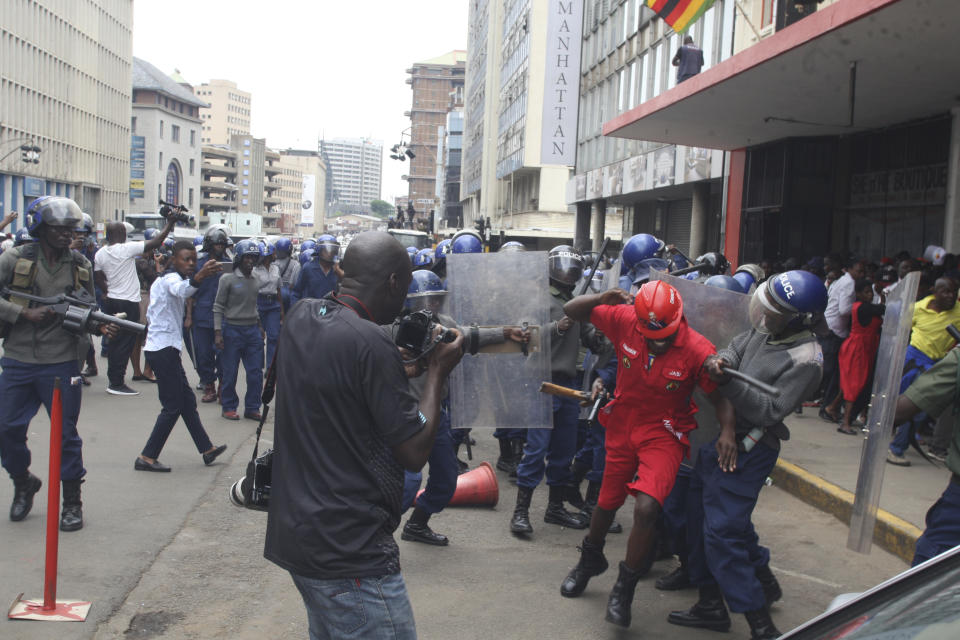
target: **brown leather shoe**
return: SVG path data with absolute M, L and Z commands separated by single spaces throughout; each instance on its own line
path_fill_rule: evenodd
M 257 411 L 244 412 L 244 418 L 252 420 L 257 421 L 261 420 L 261 413 Z
M 201 402 L 206 403 L 211 403 L 217 401 L 217 395 L 215 385 L 211 383 L 204 386 L 204 394 L 201 399 Z
M 239 414 L 235 411 L 222 411 L 222 417 L 229 420 L 237 421 L 240 419 Z

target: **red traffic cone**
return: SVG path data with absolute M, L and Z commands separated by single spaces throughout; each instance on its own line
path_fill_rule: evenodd
M 458 476 L 456 491 L 449 502 L 449 506 L 462 505 L 473 505 L 494 506 L 498 503 L 499 492 L 496 474 L 490 464 L 484 460 L 477 468 Z

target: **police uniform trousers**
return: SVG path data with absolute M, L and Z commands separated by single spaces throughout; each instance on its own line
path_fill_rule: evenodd
M 688 554 L 687 549 L 688 500 L 691 481 L 694 474 L 693 468 L 681 463 L 673 488 L 664 501 L 662 512 L 663 530 L 670 552 L 678 556 L 682 562 L 686 563 Z
M 601 483 L 604 471 L 606 455 L 605 444 L 605 430 L 596 420 L 586 427 L 586 437 L 582 446 L 575 455 L 574 460 L 590 468 L 585 477 L 590 482 Z
M 526 435 L 526 429 L 514 429 L 498 428 L 494 430 L 493 435 L 496 439 L 525 439 Z
M 39 364 L 25 363 L 9 358 L 0 358 L 0 460 L 4 469 L 13 477 L 26 474 L 31 464 L 31 453 L 27 445 L 27 429 L 42 403 L 50 414 L 55 378 L 59 377 L 61 382 L 62 414 L 62 438 L 61 479 L 65 481 L 80 480 L 85 474 L 82 458 L 82 441 L 77 431 L 77 424 L 81 407 L 82 385 L 72 385 L 70 381 L 80 375 L 79 363 L 75 361 L 51 364 Z M 49 424 L 37 427 L 42 446 L 49 442 Z
M 580 407 L 576 400 L 553 396 L 553 429 L 528 429 L 522 458 L 517 469 L 517 483 L 519 487 L 530 489 L 536 488 L 545 475 L 549 486 L 566 486 L 572 482 L 570 464 L 576 452 L 577 425 Z M 554 374 L 552 378 L 553 383 L 573 389 L 578 389 L 574 377 Z
M 763 590 L 755 574 L 756 569 L 769 564 L 769 550 L 761 546 L 751 519 L 760 491 L 778 459 L 778 452 L 762 443 L 756 444 L 750 452 L 738 452 L 736 471 L 726 473 L 719 468 L 715 439 L 701 448 L 688 494 L 688 572 L 693 583 L 702 586 L 716 582 L 720 587 L 731 611 L 740 614 L 767 606 Z
M 269 367 L 273 361 L 273 357 L 275 352 L 281 328 L 281 304 L 275 294 L 260 294 L 257 299 L 257 308 L 260 321 L 266 336 L 266 353 L 265 366 Z
M 195 366 L 202 384 L 213 384 L 222 379 L 221 351 L 215 348 L 215 334 L 213 326 L 198 326 L 195 319 L 191 332 L 196 360 Z
M 264 344 L 259 328 L 256 324 L 245 326 L 223 322 L 222 329 L 224 347 L 221 357 L 223 374 L 221 398 L 222 411 L 236 411 L 240 402 L 236 390 L 239 366 L 242 360 L 245 371 L 247 389 L 244 400 L 244 412 L 256 412 L 260 410 L 263 381 Z
M 926 516 L 926 529 L 917 541 L 912 566 L 916 566 L 927 560 L 947 551 L 960 544 L 960 476 L 953 474 L 951 480 L 943 494 L 929 510 Z
M 405 511 L 415 504 L 429 514 L 439 513 L 448 505 L 456 490 L 458 474 L 455 443 L 453 439 L 448 405 L 446 401 L 442 404 L 440 419 L 433 447 L 428 460 L 429 466 L 427 483 L 424 491 L 418 498 L 416 494 L 422 482 L 422 473 L 405 471 L 402 501 L 402 510 Z

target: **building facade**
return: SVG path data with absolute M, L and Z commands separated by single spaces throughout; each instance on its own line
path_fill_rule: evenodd
M 233 212 L 256 215 L 261 218 L 261 225 L 265 233 L 275 234 L 280 232 L 280 214 L 281 200 L 279 193 L 282 187 L 278 177 L 282 174 L 279 153 L 268 149 L 263 138 L 233 134 L 228 145 L 203 145 L 201 152 L 201 215 L 199 222 L 201 228 L 205 228 L 210 222 L 213 213 Z
M 410 118 L 409 141 L 408 148 L 414 153 L 414 157 L 409 159 L 408 187 L 408 198 L 413 202 L 418 215 L 426 215 L 439 204 L 437 184 L 437 174 L 442 165 L 441 154 L 447 115 L 456 104 L 462 105 L 466 60 L 466 51 L 456 50 L 436 58 L 416 63 L 406 71 L 410 76 L 406 81 L 412 87 L 412 107 L 405 114 Z
M 234 81 L 214 79 L 194 87 L 195 96 L 210 105 L 201 109 L 200 116 L 203 121 L 201 143 L 206 144 L 230 144 L 231 135 L 251 136 L 250 120 L 252 95 L 248 92 L 239 89 Z
M 44 195 L 62 195 L 74 199 L 98 224 L 120 219 L 129 211 L 131 82 L 132 72 L 132 3 L 128 0 L 91 0 L 79 12 L 69 3 L 51 3 L 27 0 L 0 3 L 0 102 L 3 112 L 0 128 L 0 216 L 13 211 L 24 212 L 34 198 Z M 24 163 L 21 158 L 21 145 L 41 148 L 36 162 Z M 22 216 L 7 230 L 16 230 L 26 222 Z
M 370 213 L 370 202 L 380 198 L 381 191 L 383 146 L 382 142 L 363 138 L 336 138 L 328 140 L 320 140 L 320 152 L 328 161 L 330 186 L 330 199 L 328 203 L 328 211 L 337 211 L 343 213 Z
M 198 110 L 207 104 L 194 96 L 193 92 L 144 60 L 134 57 L 133 61 L 129 204 L 129 213 L 156 213 L 159 199 L 172 203 L 184 205 L 192 212 L 199 206 L 201 175 L 201 122 Z
M 437 196 L 439 200 L 434 222 L 434 230 L 451 229 L 458 229 L 464 227 L 463 214 L 463 208 L 460 202 L 463 128 L 463 108 L 457 108 L 447 114 L 442 151 L 442 164 L 437 189 Z
M 283 205 L 283 232 L 307 238 L 319 235 L 324 232 L 324 223 L 327 213 L 326 195 L 328 191 L 329 179 L 329 172 L 326 159 L 319 151 L 288 149 L 280 151 L 283 167 L 292 167 L 299 175 L 299 181 L 283 190 L 290 196 L 289 202 L 285 199 Z M 286 180 L 286 175 L 280 178 Z

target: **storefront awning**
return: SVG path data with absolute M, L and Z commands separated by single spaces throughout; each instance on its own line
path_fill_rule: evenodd
M 946 112 L 960 103 L 960 3 L 956 0 L 839 0 L 669 90 L 604 124 L 603 135 L 718 149 L 738 149 L 788 137 L 832 135 L 882 127 Z M 851 79 L 855 77 L 851 124 Z

